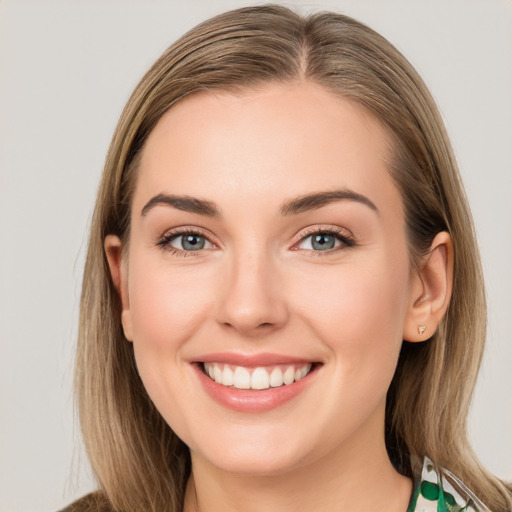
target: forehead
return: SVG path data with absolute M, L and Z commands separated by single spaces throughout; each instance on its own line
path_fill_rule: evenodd
M 291 84 L 271 84 L 259 89 L 236 94 L 210 91 L 193 94 L 172 107 L 159 121 L 147 139 L 142 155 L 134 200 L 135 211 L 154 194 L 163 193 L 183 194 L 227 201 L 243 198 L 247 202 L 264 197 L 268 204 L 313 191 L 346 188 L 372 195 L 377 203 L 390 191 L 397 200 L 397 192 L 387 169 L 390 154 L 388 133 L 366 109 L 315 84 L 303 82 Z

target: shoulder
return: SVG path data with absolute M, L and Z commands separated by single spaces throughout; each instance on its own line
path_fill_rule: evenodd
M 442 468 L 437 468 L 431 460 L 425 457 L 422 470 L 416 482 L 414 492 L 408 512 L 435 512 L 439 511 L 446 512 L 463 512 L 491 512 L 473 493 L 463 482 L 450 472 Z
M 58 512 L 114 512 L 107 498 L 100 492 L 93 492 L 77 500 Z

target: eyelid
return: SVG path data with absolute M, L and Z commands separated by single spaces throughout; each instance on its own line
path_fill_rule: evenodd
M 219 248 L 219 244 L 213 240 L 214 237 L 208 232 L 202 228 L 195 226 L 181 226 L 167 230 L 164 234 L 159 237 L 156 243 L 157 246 L 172 253 L 185 256 L 196 255 L 199 253 Z M 185 236 L 187 235 L 196 235 L 204 238 L 213 246 L 206 249 L 202 249 L 187 251 L 179 249 L 170 245 L 171 241 L 181 236 Z
M 306 228 L 297 234 L 296 239 L 293 243 L 291 250 L 297 251 L 301 250 L 310 252 L 319 255 L 330 254 L 344 248 L 357 246 L 354 236 L 351 231 L 346 228 L 343 228 L 339 226 L 327 225 L 317 225 L 315 226 L 311 226 Z M 297 246 L 309 237 L 316 234 L 325 234 L 333 236 L 341 242 L 341 246 L 323 251 L 314 251 L 310 249 L 302 249 Z
M 193 252 L 197 252 L 202 251 L 206 249 L 210 249 L 214 247 L 213 243 L 209 241 L 209 239 L 197 233 L 179 233 L 170 237 L 168 242 L 169 246 L 180 251 L 184 250 L 183 251 L 188 253 Z M 192 249 L 186 250 L 188 249 L 181 249 L 173 244 L 181 239 L 182 246 L 184 244 L 186 239 L 190 237 L 193 237 L 204 240 L 204 246 L 197 249 L 196 250 Z
M 329 225 L 317 225 L 307 227 L 302 230 L 294 237 L 294 241 L 290 249 L 294 251 L 307 251 L 316 255 L 329 254 L 345 248 L 353 247 L 357 245 L 354 236 L 351 231 L 344 227 Z M 180 226 L 168 230 L 158 238 L 156 245 L 163 249 L 175 254 L 180 254 L 186 256 L 196 255 L 203 252 L 221 248 L 221 245 L 215 241 L 215 237 L 208 231 L 197 226 Z M 309 249 L 300 249 L 299 244 L 309 237 L 316 234 L 324 234 L 331 235 L 341 242 L 341 246 L 323 251 L 316 251 Z M 197 235 L 205 238 L 212 246 L 211 248 L 186 251 L 170 246 L 169 242 L 177 237 L 186 235 Z

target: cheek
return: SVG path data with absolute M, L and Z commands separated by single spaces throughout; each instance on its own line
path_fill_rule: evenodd
M 366 370 L 373 371 L 381 367 L 394 368 L 402 342 L 403 328 L 408 300 L 408 269 L 407 260 L 393 264 L 386 257 L 369 264 L 363 261 L 357 265 L 348 265 L 333 269 L 331 275 L 325 275 L 325 269 L 321 269 L 322 275 L 308 274 L 294 294 L 297 299 L 297 306 L 308 323 L 313 326 L 319 339 L 324 341 L 343 366 L 345 372 Z
M 129 286 L 130 308 L 132 320 L 134 343 L 151 349 L 155 351 L 167 351 L 171 348 L 178 349 L 200 325 L 204 320 L 209 305 L 214 295 L 214 276 L 206 275 L 204 270 L 199 266 L 187 268 L 180 268 L 172 267 L 161 262 L 154 262 L 146 260 L 139 265 L 135 262 L 130 269 Z
M 190 400 L 185 400 L 195 391 L 191 386 L 186 364 L 183 363 L 183 348 L 190 339 L 194 337 L 204 324 L 214 296 L 215 275 L 208 275 L 200 266 L 177 268 L 155 258 L 139 257 L 135 254 L 130 258 L 129 281 L 129 292 L 130 312 L 133 329 L 133 345 L 135 358 L 139 374 L 150 397 L 167 422 L 178 432 L 187 432 L 190 428 L 186 420 L 190 405 Z

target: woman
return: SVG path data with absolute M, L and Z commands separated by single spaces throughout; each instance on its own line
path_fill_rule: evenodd
M 510 510 L 512 502 L 506 486 L 483 469 L 473 455 L 465 436 L 465 423 L 485 337 L 485 304 L 479 260 L 469 213 L 452 152 L 432 97 L 409 63 L 383 37 L 348 17 L 324 13 L 304 18 L 282 7 L 268 6 L 231 11 L 199 25 L 167 50 L 140 82 L 122 114 L 109 152 L 93 218 L 83 285 L 76 382 L 85 444 L 101 489 L 69 509 L 182 511 L 249 510 Z

